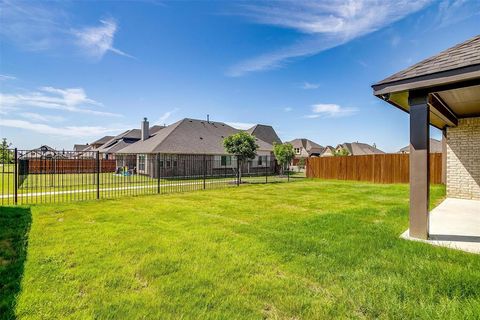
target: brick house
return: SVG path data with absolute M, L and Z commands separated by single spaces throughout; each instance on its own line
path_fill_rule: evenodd
M 313 141 L 305 138 L 301 138 L 299 139 L 295 139 L 288 142 L 292 145 L 294 150 L 295 156 L 292 162 L 292 165 L 296 166 L 301 159 L 306 159 L 310 157 L 316 157 L 320 156 L 323 152 L 325 148 Z

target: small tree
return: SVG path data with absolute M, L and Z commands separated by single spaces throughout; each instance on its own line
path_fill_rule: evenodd
M 305 168 L 305 164 L 306 162 L 305 158 L 300 158 L 297 164 L 299 171 L 304 169 Z
M 223 140 L 224 147 L 227 153 L 235 155 L 237 159 L 238 163 L 238 175 L 239 183 L 241 183 L 242 167 L 246 160 L 250 160 L 255 158 L 257 150 L 259 146 L 257 145 L 254 137 L 246 132 L 243 131 L 227 137 Z
M 334 150 L 333 155 L 336 156 L 346 156 L 350 155 L 349 151 L 347 149 L 343 148 L 339 149 L 341 150 Z
M 278 144 L 274 143 L 274 151 L 275 157 L 277 161 L 281 167 L 282 175 L 284 170 L 285 165 L 289 164 L 293 159 L 295 155 L 294 149 L 292 145 L 290 143 Z
M 12 150 L 8 150 L 11 145 L 11 143 L 8 143 L 6 138 L 2 138 L 2 140 L 0 144 L 0 163 L 5 164 L 11 163 L 13 159 L 13 154 Z

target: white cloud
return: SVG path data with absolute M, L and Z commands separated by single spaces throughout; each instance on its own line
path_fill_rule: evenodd
M 436 28 L 444 28 L 467 19 L 473 16 L 480 14 L 480 1 L 474 0 L 475 1 L 457 0 L 444 0 L 440 2 L 436 11 L 436 16 L 433 20 Z
M 100 26 L 83 28 L 79 30 L 74 30 L 73 33 L 77 39 L 77 44 L 84 49 L 84 52 L 88 55 L 96 59 L 100 59 L 109 51 L 124 56 L 132 58 L 132 56 L 120 50 L 113 47 L 114 36 L 117 30 L 117 24 L 115 20 L 111 19 L 104 20 L 100 20 L 101 24 Z
M 41 122 L 61 122 L 65 120 L 65 118 L 61 116 L 49 115 L 42 115 L 37 113 L 29 112 L 22 112 L 18 114 L 20 116 L 27 119 L 36 121 Z
M 290 107 L 285 107 L 284 110 L 286 112 L 291 112 L 293 109 Z
M 13 76 L 0 74 L 0 81 L 13 80 L 14 80 L 17 78 Z
M 92 99 L 88 98 L 83 88 L 73 88 L 61 89 L 50 87 L 42 87 L 37 91 L 30 91 L 26 93 L 17 93 L 11 94 L 0 93 L 0 104 L 3 109 L 21 109 L 27 107 L 34 107 L 48 109 L 59 110 L 69 112 L 89 114 L 98 116 L 121 117 L 122 115 L 115 113 L 100 111 L 91 109 L 91 107 L 95 107 L 102 106 L 102 104 Z M 85 108 L 85 106 L 89 106 L 90 108 Z
M 302 89 L 309 90 L 316 89 L 320 87 L 320 84 L 316 83 L 304 82 L 301 86 Z
M 294 44 L 241 62 L 233 66 L 227 71 L 227 75 L 234 76 L 241 76 L 247 73 L 252 72 L 272 69 L 280 67 L 294 58 L 310 56 L 331 48 L 341 45 L 357 38 L 385 27 L 427 6 L 433 0 L 408 0 L 394 1 L 372 0 L 360 0 L 356 1 L 344 0 L 313 2 L 291 1 L 272 2 L 250 5 L 243 5 L 241 13 L 252 21 L 257 23 L 276 26 L 283 28 L 292 29 L 302 34 Z
M 391 46 L 395 48 L 396 47 L 400 44 L 401 40 L 401 37 L 397 35 L 394 35 L 390 40 L 390 42 Z
M 165 124 L 167 119 L 169 119 L 172 115 L 173 114 L 179 110 L 178 108 L 175 108 L 171 110 L 166 112 L 160 116 L 156 123 L 160 125 L 164 125 Z
M 305 118 L 310 118 L 310 119 L 323 117 L 326 118 L 333 118 L 344 117 L 353 115 L 359 111 L 355 108 L 348 108 L 342 107 L 336 104 L 316 104 L 312 106 L 312 114 L 306 115 Z
M 246 130 L 254 126 L 256 124 L 251 123 L 233 122 L 224 122 L 228 125 L 237 129 L 244 130 Z
M 0 118 L 0 126 L 18 128 L 35 132 L 42 134 L 57 136 L 72 137 L 95 137 L 123 130 L 125 128 L 110 128 L 98 126 L 68 126 L 62 127 L 52 126 L 45 124 L 34 123 L 29 121 L 13 119 L 6 119 Z
M 72 25 L 71 14 L 64 9 L 60 2 L 44 1 L 16 1 L 0 0 L 0 8 L 2 23 L 0 30 L 0 35 L 25 50 L 32 51 L 51 51 L 57 53 L 64 50 L 68 55 L 72 50 L 77 51 L 80 47 L 83 54 L 96 60 L 100 60 L 108 51 L 127 57 L 133 57 L 113 46 L 114 38 L 118 28 L 117 22 L 113 19 L 105 19 L 100 21 L 98 26 L 89 27 Z

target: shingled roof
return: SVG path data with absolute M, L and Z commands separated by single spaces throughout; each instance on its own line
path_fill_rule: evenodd
M 442 153 L 442 142 L 436 139 L 430 138 L 430 153 Z M 400 149 L 398 153 L 409 153 L 410 151 L 410 145 L 409 145 Z
M 448 49 L 436 55 L 426 59 L 408 68 L 396 73 L 389 77 L 377 83 L 377 85 L 409 79 L 436 73 L 470 66 L 480 64 L 480 35 L 478 35 L 466 41 Z
M 91 143 L 91 145 L 102 145 L 104 144 L 113 138 L 115 137 L 113 136 L 105 136 Z
M 349 154 L 352 155 L 363 155 L 378 154 L 382 154 L 386 153 L 379 149 L 374 146 L 364 143 L 357 142 L 354 142 L 350 143 L 344 143 L 338 146 L 337 147 L 337 148 L 341 147 L 347 150 L 348 150 Z
M 114 153 L 141 139 L 141 129 L 131 129 L 124 132 L 114 137 L 98 148 L 98 151 L 102 153 Z M 165 129 L 165 126 L 156 125 L 149 128 L 150 136 L 156 135 L 160 130 Z

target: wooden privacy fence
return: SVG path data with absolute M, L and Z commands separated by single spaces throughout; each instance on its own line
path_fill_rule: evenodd
M 25 166 L 28 174 L 34 174 L 55 173 L 59 174 L 76 173 L 95 173 L 97 170 L 97 159 L 29 159 L 27 160 L 19 160 L 25 162 Z M 99 164 L 100 172 L 114 172 L 116 168 L 116 160 L 99 159 Z
M 308 158 L 306 169 L 306 177 L 313 178 L 348 180 L 367 181 L 378 183 L 409 183 L 409 154 L 377 154 L 375 155 L 348 156 Z M 442 183 L 442 153 L 434 153 L 430 155 L 430 182 L 434 184 Z

